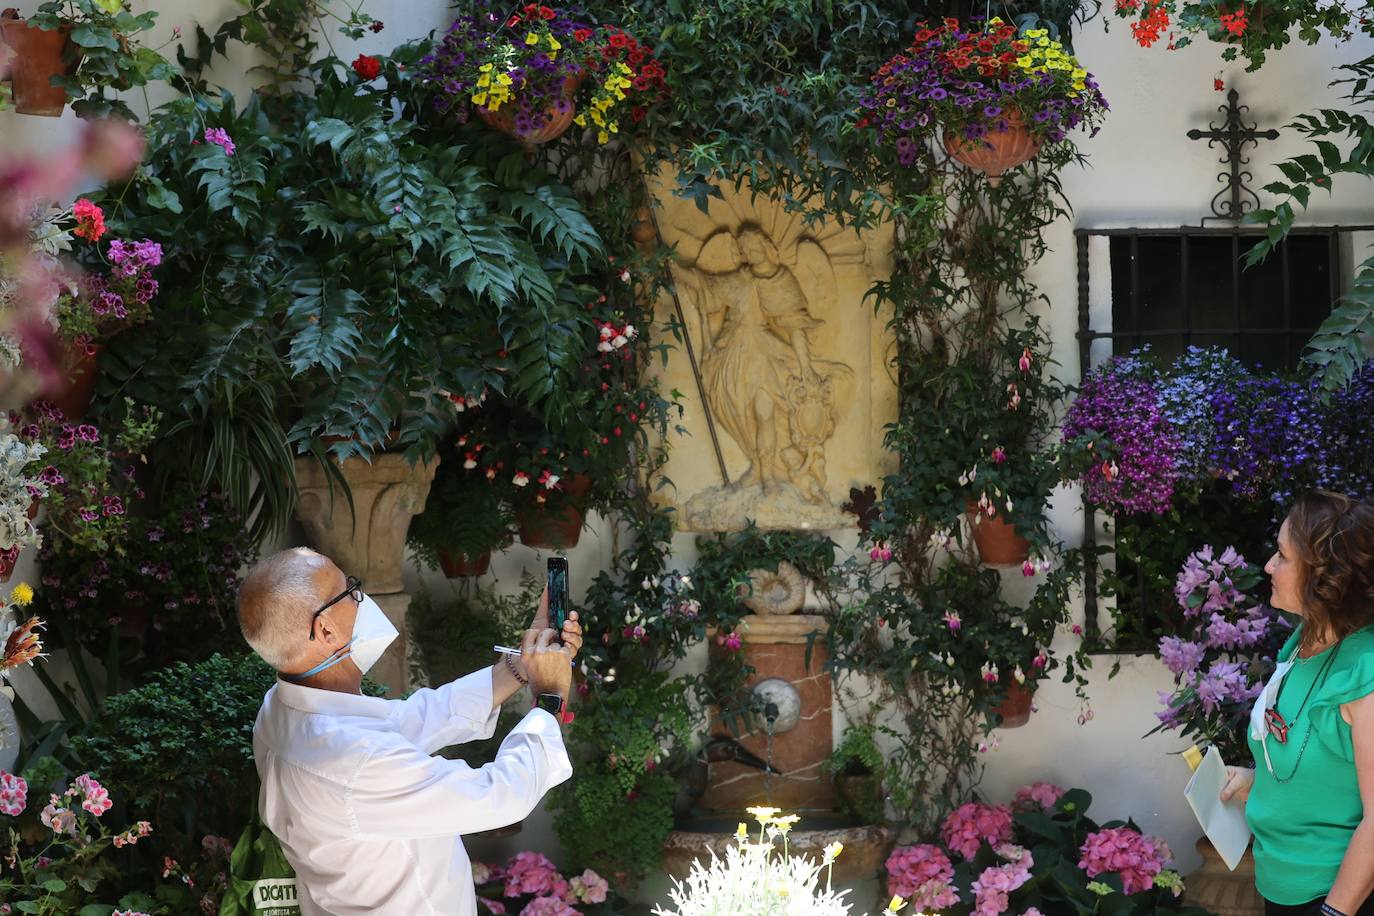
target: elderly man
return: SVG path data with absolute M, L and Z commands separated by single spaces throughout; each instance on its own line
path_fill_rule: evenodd
M 278 553 L 252 569 L 239 592 L 238 619 L 247 642 L 280 676 L 266 695 L 254 728 L 254 756 L 261 783 L 259 811 L 296 871 L 303 916 L 359 914 L 406 916 L 476 914 L 476 902 L 470 864 L 459 835 L 507 825 L 526 817 L 548 790 L 572 775 L 560 731 L 560 715 L 571 681 L 572 660 L 581 645 L 581 626 L 570 619 L 561 636 L 547 626 L 547 593 L 522 641 L 522 654 L 435 689 L 420 690 L 406 700 L 387 700 L 361 695 L 361 679 L 398 633 L 358 581 L 314 551 L 296 548 Z M 441 747 L 491 736 L 501 703 L 528 682 L 538 704 L 503 741 L 495 761 L 480 768 L 433 755 Z

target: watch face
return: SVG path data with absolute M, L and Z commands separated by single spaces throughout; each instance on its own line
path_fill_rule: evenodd
M 561 711 L 563 703 L 562 698 L 554 694 L 541 694 L 537 701 L 538 707 L 556 715 Z

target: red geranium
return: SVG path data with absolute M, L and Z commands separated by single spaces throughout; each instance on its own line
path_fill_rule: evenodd
M 379 76 L 381 72 L 381 64 L 378 58 L 360 54 L 356 60 L 352 63 L 352 67 L 359 77 L 365 81 L 369 81 Z
M 78 199 L 73 206 L 73 213 L 77 221 L 77 225 L 73 232 L 75 236 L 94 242 L 101 238 L 106 231 L 103 213 L 100 207 L 86 199 Z

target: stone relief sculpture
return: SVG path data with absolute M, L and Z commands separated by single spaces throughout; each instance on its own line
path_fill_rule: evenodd
M 739 530 L 752 521 L 761 527 L 833 529 L 852 526 L 854 520 L 838 508 L 850 486 L 879 479 L 882 470 L 881 429 L 896 392 L 883 377 L 876 392 L 874 374 L 888 342 L 882 318 L 864 303 L 864 293 L 886 269 L 887 234 L 859 235 L 853 229 L 827 223 L 810 224 L 773 201 L 726 187 L 705 214 L 692 204 L 659 191 L 664 211 L 658 222 L 665 242 L 675 246 L 671 272 L 676 296 L 665 297 L 664 307 L 679 315 L 688 359 L 669 364 L 663 381 L 689 394 L 687 433 L 666 471 L 676 487 L 677 526 L 685 530 Z

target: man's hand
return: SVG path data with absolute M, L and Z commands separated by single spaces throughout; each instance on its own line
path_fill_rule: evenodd
M 521 659 L 528 674 L 531 690 L 536 697 L 544 693 L 557 694 L 566 701 L 571 687 L 573 649 L 569 646 L 559 646 L 556 640 L 557 634 L 553 629 L 548 628 L 538 633 L 532 629 L 525 632 L 521 647 L 522 655 Z
M 1231 766 L 1227 766 L 1227 772 L 1228 780 L 1220 795 L 1221 801 L 1228 801 L 1234 797 L 1238 798 L 1244 803 L 1247 799 L 1255 780 L 1255 773 L 1254 769 Z
M 571 649 L 571 654 L 574 659 L 580 651 L 583 643 L 583 632 L 578 619 L 577 611 L 571 611 L 565 621 L 561 635 L 564 645 Z M 532 632 L 538 635 L 552 626 L 549 616 L 548 590 L 546 586 L 542 594 L 537 612 L 531 625 L 531 629 L 527 633 Z

